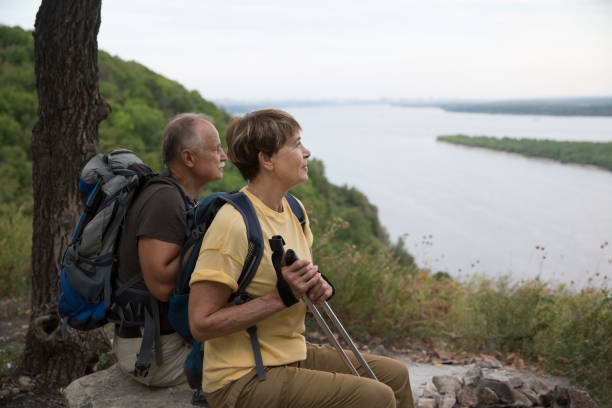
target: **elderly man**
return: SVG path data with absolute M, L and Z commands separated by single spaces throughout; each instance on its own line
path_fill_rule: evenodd
M 219 135 L 213 124 L 202 115 L 187 113 L 176 115 L 167 125 L 163 133 L 162 141 L 163 161 L 166 168 L 162 174 L 171 178 L 177 183 L 151 183 L 141 192 L 131 206 L 124 225 L 119 248 L 119 280 L 124 283 L 138 281 L 131 287 L 149 292 L 159 305 L 159 327 L 162 365 L 153 350 L 150 356 L 150 367 L 141 371 L 135 368 L 144 338 L 140 327 L 116 327 L 113 348 L 122 371 L 144 385 L 162 387 L 171 386 L 186 382 L 183 365 L 190 348 L 168 323 L 168 301 L 173 292 L 176 283 L 180 250 L 185 242 L 187 225 L 186 210 L 195 203 L 194 198 L 206 183 L 222 178 L 224 165 L 227 158 L 221 147 Z

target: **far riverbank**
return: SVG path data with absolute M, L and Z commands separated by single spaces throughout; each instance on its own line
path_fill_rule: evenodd
M 471 136 L 459 134 L 438 136 L 436 140 L 470 147 L 479 147 L 487 149 L 515 153 L 529 157 L 545 158 L 564 163 L 570 163 L 595 166 L 612 172 L 612 142 L 561 141 L 551 140 L 543 140 L 523 138 L 519 139 L 506 137 L 500 138 L 485 136 Z

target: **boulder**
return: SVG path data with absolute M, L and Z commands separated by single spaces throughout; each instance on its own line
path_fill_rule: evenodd
M 165 408 L 169 407 L 184 408 L 193 408 L 191 401 L 193 392 L 187 384 L 166 388 L 154 388 L 145 386 L 125 376 L 115 364 L 109 368 L 80 378 L 74 381 L 63 391 L 70 408 Z
M 479 389 L 478 394 L 479 405 L 485 406 L 490 405 L 497 403 L 498 399 L 498 397 L 494 391 L 487 387 L 484 387 Z
M 514 404 L 515 406 L 526 407 L 531 407 L 535 404 L 534 403 L 530 398 L 519 390 L 515 389 L 512 390 L 513 394 Z
M 512 387 L 509 382 L 505 381 L 501 381 L 496 379 L 490 378 L 485 378 L 480 381 L 479 386 L 492 390 L 497 396 L 500 401 L 504 404 L 510 405 L 515 402 L 515 396 Z
M 416 405 L 417 408 L 436 408 L 436 401 L 432 398 L 419 398 Z
M 442 376 L 433 376 L 432 380 L 437 389 L 440 394 L 444 394 L 451 393 L 455 395 L 458 393 L 462 386 L 461 381 L 455 376 L 444 375 Z
M 587 392 L 572 387 L 568 389 L 568 393 L 570 401 L 570 408 L 599 408 L 598 404 L 594 401 Z
M 523 386 L 524 382 L 522 378 L 518 376 L 514 376 L 509 379 L 509 381 L 510 385 L 514 388 L 519 388 Z
M 457 396 L 457 400 L 458 404 L 464 407 L 474 407 L 478 405 L 478 401 L 477 390 L 473 388 L 468 387 L 464 387 Z
M 441 398 L 441 397 L 436 388 L 432 383 L 427 383 L 423 391 L 422 397 L 427 398 L 431 398 L 435 400 L 437 404 Z
M 475 386 L 479 382 L 482 377 L 482 371 L 480 367 L 474 364 L 470 366 L 470 367 L 463 377 L 463 381 L 466 386 Z
M 527 388 L 521 388 L 519 391 L 524 395 L 531 401 L 532 405 L 540 405 L 540 399 L 536 393 L 532 390 Z
M 439 408 L 452 408 L 455 406 L 456 402 L 456 398 L 454 393 L 448 393 L 443 396 L 443 397 L 439 405 Z

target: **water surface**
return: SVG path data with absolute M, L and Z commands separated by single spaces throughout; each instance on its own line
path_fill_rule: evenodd
M 407 248 L 415 257 L 418 264 L 434 271 L 441 270 L 462 278 L 477 272 L 492 276 L 509 274 L 518 279 L 536 277 L 581 286 L 588 282 L 597 286 L 606 284 L 605 276 L 612 280 L 612 251 L 606 242 L 612 243 L 612 172 L 586 166 L 562 164 L 550 160 L 527 158 L 514 154 L 458 146 L 435 141 L 437 135 L 462 133 L 470 135 L 561 140 L 612 141 L 612 118 L 474 114 L 446 112 L 435 108 L 406 108 L 380 104 L 287 108 L 302 125 L 304 144 L 325 164 L 327 177 L 335 184 L 353 186 L 365 193 L 378 210 L 381 221 L 393 239 L 404 236 Z

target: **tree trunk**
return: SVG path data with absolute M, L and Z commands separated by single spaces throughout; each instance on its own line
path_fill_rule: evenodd
M 41 380 L 63 386 L 88 372 L 97 360 L 99 351 L 109 351 L 109 342 L 103 331 L 79 332 L 71 329 L 69 340 L 61 340 L 57 307 L 59 273 L 62 256 L 76 222 L 80 207 L 77 191 L 78 177 L 85 162 L 98 151 L 98 124 L 108 116 L 110 109 L 98 91 L 97 36 L 101 21 L 101 0 L 43 0 L 36 17 L 35 30 L 35 63 L 36 83 L 39 101 L 38 112 L 39 120 L 33 129 L 32 139 L 34 207 L 32 257 L 31 316 L 22 365 L 24 372 Z

